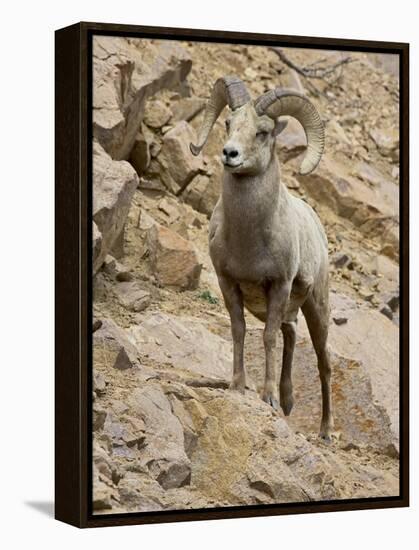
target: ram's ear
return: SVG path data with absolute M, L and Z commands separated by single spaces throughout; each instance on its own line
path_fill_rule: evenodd
M 278 136 L 286 127 L 288 123 L 288 121 L 286 120 L 278 120 L 280 119 L 276 120 L 275 125 L 273 132 L 274 137 Z

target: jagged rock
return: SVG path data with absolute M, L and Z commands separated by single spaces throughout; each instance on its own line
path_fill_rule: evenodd
M 180 317 L 163 313 L 146 313 L 142 320 L 135 326 L 131 327 L 129 331 L 137 347 L 155 361 L 165 364 L 170 364 L 180 369 L 202 376 L 213 378 L 220 378 L 230 382 L 232 365 L 231 344 L 208 330 L 204 324 L 195 319 L 184 317 Z M 195 342 L 200 342 L 198 347 Z
M 196 116 L 203 110 L 206 104 L 206 100 L 196 97 L 187 97 L 181 98 L 175 102 L 172 109 L 173 113 L 172 122 L 175 123 L 184 120 L 188 122 L 192 120 Z
M 382 305 L 379 311 L 384 315 L 390 320 L 394 319 L 393 318 L 393 312 L 391 308 L 386 304 Z
M 162 148 L 158 156 L 158 162 L 160 166 L 161 176 L 163 182 L 172 193 L 179 194 L 204 167 L 201 155 L 196 157 L 191 154 L 189 147 L 190 142 L 195 143 L 197 139 L 194 129 L 185 121 L 180 121 L 163 136 Z
M 283 181 L 288 189 L 292 189 L 296 190 L 300 188 L 300 184 L 296 178 L 287 174 L 283 179 Z
M 223 166 L 218 156 L 210 159 L 206 175 L 198 174 L 185 189 L 182 196 L 185 201 L 196 210 L 210 217 L 217 202 L 220 195 Z
M 176 202 L 165 197 L 159 201 L 158 205 L 158 209 L 163 212 L 166 216 L 169 224 L 173 223 L 181 217 L 181 213 Z
M 111 319 L 103 318 L 102 325 L 93 335 L 93 356 L 95 368 L 103 366 L 107 368 L 114 367 L 118 355 L 121 349 L 124 349 L 131 363 L 136 366 L 139 366 L 138 355 L 138 351 L 131 340 L 127 331 L 120 327 Z
M 333 320 L 335 324 L 339 326 L 344 324 L 347 323 L 348 319 L 345 317 L 333 317 Z
M 94 332 L 99 329 L 102 325 L 102 321 L 101 320 L 96 318 L 96 319 L 93 320 L 92 327 L 92 332 Z
M 105 482 L 100 475 L 95 466 L 93 468 L 93 485 L 94 489 L 93 494 L 93 511 L 107 510 L 112 509 L 113 505 L 118 501 L 118 494 L 115 488 L 111 485 Z
M 181 289 L 196 289 L 199 283 L 199 278 L 202 266 L 197 259 L 196 253 L 191 243 L 177 234 L 162 226 L 156 224 L 151 226 L 147 234 L 147 244 L 150 252 L 151 268 L 158 282 L 163 286 L 175 287 Z
M 294 69 L 288 68 L 281 76 L 281 82 L 284 88 L 293 89 L 299 93 L 306 94 L 305 89 L 297 72 Z
M 369 131 L 369 135 L 375 143 L 378 149 L 382 156 L 386 157 L 390 157 L 394 160 L 397 161 L 399 157 L 399 133 L 398 129 L 392 128 L 387 129 L 372 129 Z
M 330 259 L 334 266 L 338 268 L 343 268 L 348 266 L 352 261 L 351 257 L 348 255 L 344 253 L 335 253 Z
M 150 144 L 142 133 L 138 133 L 135 138 L 129 159 L 131 163 L 138 175 L 144 174 L 149 166 L 151 159 L 150 148 Z
M 352 144 L 345 131 L 336 119 L 332 119 L 327 123 L 326 130 L 326 135 L 333 140 L 339 144 L 343 144 L 349 146 L 353 145 Z
M 93 430 L 96 431 L 100 430 L 103 428 L 107 415 L 107 410 L 100 406 L 95 403 L 93 406 Z
M 394 54 L 381 54 L 378 53 L 374 54 L 369 54 L 366 59 L 366 62 L 371 64 L 373 67 L 381 69 L 386 72 L 393 76 L 398 78 L 399 74 L 399 56 Z
M 385 300 L 386 303 L 390 308 L 394 313 L 399 307 L 399 303 L 400 299 L 399 293 L 395 293 L 389 296 L 385 296 Z
M 108 253 L 114 246 L 117 240 L 121 236 L 135 190 L 138 184 L 138 177 L 131 165 L 123 161 L 113 161 L 96 142 L 93 149 L 93 219 L 102 236 L 100 251 L 93 265 L 94 274 L 99 269 Z
M 134 390 L 130 399 L 131 408 L 135 414 L 144 419 L 147 436 L 147 444 L 143 450 L 139 460 L 141 465 L 147 468 L 153 478 L 165 489 L 182 486 L 189 483 L 191 472 L 191 463 L 184 450 L 184 439 L 182 426 L 177 418 L 172 412 L 169 400 L 158 386 L 147 386 L 143 388 Z
M 373 166 L 363 161 L 358 163 L 357 163 L 353 171 L 353 175 L 364 181 L 365 181 L 371 185 L 378 185 L 385 179 L 383 175 Z
M 297 178 L 303 187 L 311 197 L 331 208 L 335 213 L 344 218 L 351 220 L 354 225 L 371 238 L 377 239 L 382 245 L 382 252 L 394 258 L 398 258 L 398 230 L 399 224 L 398 217 L 394 215 L 395 208 L 398 204 L 398 197 L 399 191 L 397 186 L 390 182 L 383 181 L 373 188 L 354 177 L 350 176 L 342 165 L 325 154 L 315 173 L 304 176 L 297 174 Z
M 131 281 L 133 277 L 131 272 L 124 265 L 119 262 L 111 255 L 107 255 L 103 264 L 102 269 L 103 271 L 118 281 L 124 282 Z
M 151 179 L 140 178 L 139 183 L 139 189 L 146 190 L 165 192 L 166 188 L 160 180 L 156 179 L 151 180 Z
M 94 273 L 97 269 L 97 267 L 100 261 L 102 242 L 102 236 L 95 222 L 92 222 L 92 230 L 93 234 L 92 241 L 92 246 L 93 258 L 92 258 L 94 269 Z M 96 270 L 95 269 L 96 266 Z
M 134 315 L 118 304 L 118 263 L 113 259 L 94 277 L 95 314 L 104 322 L 93 335 L 94 370 L 106 385 L 93 396 L 94 466 L 93 486 L 95 511 L 118 513 L 361 498 L 398 495 L 399 488 L 399 465 L 397 459 L 398 393 L 398 264 L 398 193 L 395 149 L 384 157 L 367 132 L 382 127 L 398 128 L 397 82 L 363 62 L 370 54 L 352 54 L 358 62 L 345 66 L 338 82 L 315 100 L 324 121 L 330 121 L 326 129 L 326 152 L 314 174 L 302 178 L 297 173 L 306 142 L 303 128 L 294 120 L 279 138 L 278 148 L 282 161 L 282 181 L 315 207 L 328 234 L 332 265 L 344 252 L 344 266 L 331 269 L 331 317 L 329 342 L 332 361 L 332 388 L 335 407 L 336 429 L 330 444 L 318 440 L 321 406 L 321 392 L 314 351 L 302 318 L 300 322 L 293 369 L 295 404 L 290 417 L 284 418 L 260 399 L 265 363 L 262 324 L 247 315 L 246 351 L 247 385 L 245 395 L 228 389 L 232 373 L 230 322 L 208 252 L 207 221 L 220 194 L 221 171 L 220 154 L 226 135 L 224 123 L 227 109 L 219 117 L 200 156 L 201 166 L 192 176 L 172 178 L 179 164 L 176 159 L 162 167 L 164 139 L 176 130 L 179 121 L 188 122 L 196 132 L 203 120 L 203 98 L 210 93 L 207 79 L 200 79 L 201 72 L 208 69 L 211 83 L 220 75 L 208 61 L 217 45 L 184 43 L 185 49 L 193 52 L 194 70 L 189 79 L 195 97 L 181 97 L 187 85 L 184 78 L 162 77 L 166 66 L 176 71 L 184 62 L 177 55 L 177 44 L 170 44 L 173 60 L 168 54 L 156 61 L 163 43 L 121 38 L 127 53 L 111 48 L 113 39 L 98 37 L 95 50 L 95 78 L 104 80 L 101 91 L 96 84 L 94 121 L 95 134 L 116 158 L 129 158 L 140 132 L 144 156 L 135 167 L 142 176 L 126 222 L 126 238 L 121 230 L 114 244 L 121 254 L 123 242 L 134 279 L 164 286 L 154 274 L 149 234 L 161 225 L 191 241 L 196 255 L 194 262 L 202 265 L 198 292 L 178 293 L 178 287 L 153 289 L 153 307 Z M 222 45 L 225 68 L 233 74 L 244 75 L 252 98 L 277 85 L 298 87 L 285 79 L 295 76 L 270 52 L 260 48 Z M 158 120 L 155 131 L 142 122 L 146 109 L 157 101 L 168 106 L 174 116 Z M 316 62 L 328 52 L 292 51 L 292 58 L 303 67 Z M 153 64 L 159 85 L 177 88 L 179 93 L 151 92 L 148 84 Z M 395 309 L 393 323 L 378 311 L 383 304 Z M 212 305 L 200 298 L 205 290 L 219 302 Z M 190 163 L 189 140 L 183 138 L 185 162 Z M 109 315 L 128 328 L 109 326 Z M 345 287 L 358 302 L 338 294 Z M 279 334 L 278 360 L 280 364 L 282 338 Z M 97 229 L 95 244 L 103 237 Z M 368 305 L 359 299 L 367 293 Z M 173 254 L 172 244 L 163 252 Z M 335 51 L 333 60 L 342 59 Z M 354 98 L 350 106 L 345 99 Z
M 132 281 L 134 282 L 120 282 L 115 287 L 115 292 L 121 305 L 131 311 L 140 312 L 147 308 L 150 304 L 150 293 L 139 287 L 138 282 Z
M 143 117 L 146 100 L 162 89 L 179 90 L 182 94 L 185 89 L 185 79 L 189 72 L 192 64 L 190 56 L 182 46 L 172 41 L 154 41 L 101 36 L 95 36 L 93 42 L 93 129 L 94 135 L 111 157 L 118 160 L 128 158 Z
M 286 128 L 278 135 L 277 142 L 277 150 L 281 161 L 286 162 L 299 155 L 306 149 L 307 143 L 304 131 L 301 125 L 296 119 L 292 118 L 283 117 L 287 122 Z
M 172 116 L 172 112 L 161 100 L 155 99 L 157 100 L 151 100 L 146 103 L 144 114 L 144 123 L 151 128 L 155 129 L 159 129 L 166 125 Z
M 342 412 L 342 399 L 360 400 L 358 404 L 358 419 L 365 418 L 376 402 L 380 405 L 376 412 L 382 418 L 375 431 L 370 423 L 356 437 L 362 440 L 370 439 L 370 443 L 390 452 L 393 444 L 397 450 L 399 435 L 399 404 L 398 399 L 399 385 L 398 328 L 382 314 L 366 306 L 361 306 L 348 297 L 340 294 L 331 294 L 332 316 L 345 316 L 349 320 L 342 326 L 331 325 L 329 333 L 329 345 L 334 352 L 346 358 L 351 358 L 354 366 L 348 372 L 357 376 L 351 380 L 342 370 L 345 380 L 341 382 L 336 382 L 339 386 L 339 406 Z M 304 323 L 300 323 L 300 331 L 308 337 Z M 382 410 L 391 423 L 387 426 Z M 365 390 L 364 397 L 361 390 L 361 380 Z
M 96 394 L 99 396 L 103 395 L 106 389 L 106 382 L 104 377 L 101 373 L 95 372 L 93 376 L 93 388 Z

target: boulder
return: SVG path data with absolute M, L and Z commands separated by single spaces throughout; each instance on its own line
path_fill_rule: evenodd
M 182 46 L 176 42 L 164 40 L 160 41 L 102 36 L 95 36 L 93 42 L 93 131 L 94 135 L 111 157 L 118 160 L 128 158 L 144 115 L 146 100 L 162 89 L 178 90 L 181 94 L 185 92 L 185 80 L 192 66 L 191 57 Z
M 184 449 L 184 438 L 182 426 L 177 418 L 172 412 L 170 403 L 167 397 L 157 385 L 149 385 L 144 388 L 134 390 L 129 401 L 132 411 L 136 417 L 144 419 L 146 435 L 146 444 L 139 459 L 140 466 L 146 467 L 152 477 L 165 489 L 179 487 L 190 483 L 191 469 L 191 463 Z
M 209 160 L 206 175 L 198 173 L 186 188 L 182 194 L 183 199 L 196 210 L 204 214 L 210 218 L 221 193 L 221 189 L 222 173 L 223 169 L 222 164 L 218 157 Z
M 399 157 L 399 132 L 398 128 L 376 129 L 374 128 L 369 131 L 369 134 L 372 139 L 377 147 L 380 154 L 385 157 L 390 157 L 393 161 L 398 161 Z
M 102 235 L 97 226 L 95 222 L 92 222 L 92 250 L 93 258 L 92 256 L 93 267 L 93 271 L 95 274 L 100 266 L 100 262 L 102 261 L 101 253 L 102 241 Z
M 167 221 L 169 225 L 175 222 L 179 219 L 181 215 L 181 211 L 178 203 L 174 200 L 168 197 L 164 197 L 159 201 L 157 206 L 160 211 L 164 213 L 165 216 L 167 216 Z
M 205 100 L 198 97 L 184 97 L 186 98 L 181 98 L 173 104 L 172 110 L 173 112 L 173 116 L 171 120 L 172 124 L 183 120 L 189 122 L 203 110 L 206 104 Z
M 93 270 L 95 274 L 109 253 L 123 234 L 123 230 L 134 193 L 138 183 L 138 177 L 131 165 L 124 161 L 115 161 L 110 158 L 99 144 L 95 142 L 93 150 L 93 219 L 101 236 L 100 252 L 94 258 Z M 96 250 L 99 245 L 96 232 Z
M 121 369 L 122 360 L 126 363 L 125 354 L 132 366 L 139 366 L 138 352 L 128 332 L 119 326 L 111 319 L 103 318 L 101 327 L 93 333 L 93 350 L 94 364 L 95 368 L 116 368 Z M 123 348 L 125 355 L 122 357 L 118 357 Z
M 300 123 L 295 118 L 289 117 L 284 117 L 280 120 L 287 120 L 287 127 L 278 135 L 277 142 L 277 149 L 280 160 L 286 162 L 302 153 L 307 148 L 307 142 L 304 130 Z
M 198 261 L 193 245 L 188 241 L 169 229 L 157 224 L 153 224 L 150 228 L 147 234 L 147 244 L 150 254 L 151 269 L 159 284 L 184 290 L 197 288 L 202 266 Z
M 295 174 L 302 187 L 311 197 L 329 207 L 338 215 L 349 220 L 366 235 L 377 240 L 381 244 L 383 253 L 398 259 L 398 236 L 399 222 L 397 213 L 399 198 L 399 188 L 391 182 L 384 180 L 372 187 L 363 181 L 348 174 L 344 166 L 326 154 L 316 170 L 311 174 L 304 176 Z
M 151 159 L 150 149 L 150 145 L 146 138 L 142 133 L 138 133 L 135 138 L 131 152 L 129 160 L 132 165 L 136 171 L 138 175 L 144 174 L 149 166 Z
M 293 69 L 287 68 L 281 76 L 281 83 L 283 87 L 297 91 L 299 93 L 304 94 L 306 93 L 305 89 L 297 72 Z
M 159 129 L 166 125 L 172 116 L 172 112 L 169 107 L 166 106 L 164 102 L 158 99 L 150 99 L 146 104 L 144 114 L 144 123 L 151 128 L 155 129 Z
M 138 312 L 142 311 L 150 305 L 150 294 L 139 286 L 139 284 L 135 281 L 128 282 L 120 282 L 114 286 L 114 291 L 120 304 L 127 309 L 131 311 Z
M 366 182 L 372 186 L 379 185 L 385 180 L 385 177 L 372 165 L 364 161 L 359 161 L 355 166 L 352 173 L 354 176 Z
M 327 124 L 325 129 L 327 137 L 332 139 L 339 145 L 343 144 L 344 145 L 351 146 L 352 144 L 345 131 L 336 119 L 331 119 Z
M 132 280 L 133 276 L 130 270 L 122 264 L 116 260 L 113 256 L 107 255 L 102 266 L 102 270 L 106 273 L 113 278 L 118 281 L 124 282 Z
M 334 369 L 334 390 L 338 399 L 337 406 L 347 418 L 345 422 L 353 422 L 357 430 L 363 426 L 357 422 L 363 421 L 371 415 L 363 430 L 356 434 L 355 428 L 351 428 L 352 437 L 356 440 L 365 442 L 391 453 L 393 445 L 397 451 L 399 438 L 399 334 L 398 327 L 378 311 L 367 306 L 362 306 L 345 295 L 331 293 L 331 308 L 333 317 L 347 317 L 347 322 L 339 326 L 330 324 L 328 343 L 336 355 Z M 309 340 L 305 323 L 303 319 L 299 326 L 299 332 Z M 345 401 L 356 409 L 344 413 Z M 312 362 L 315 367 L 315 359 L 313 355 Z
M 110 510 L 119 500 L 118 492 L 112 482 L 100 474 L 96 466 L 93 466 L 93 474 L 92 478 L 93 492 L 93 510 L 96 511 Z
M 177 316 L 159 312 L 147 312 L 139 321 L 136 326 L 132 326 L 129 330 L 129 334 L 138 349 L 154 361 L 194 375 L 215 379 L 220 379 L 229 383 L 232 375 L 232 365 L 231 344 L 219 336 L 209 331 L 205 324 L 196 319 L 183 316 Z
M 158 156 L 158 162 L 160 166 L 161 176 L 163 182 L 172 193 L 177 194 L 181 192 L 199 172 L 204 169 L 202 156 L 194 157 L 189 148 L 190 143 L 196 143 L 197 138 L 194 129 L 185 121 L 180 121 L 163 136 L 162 148 Z

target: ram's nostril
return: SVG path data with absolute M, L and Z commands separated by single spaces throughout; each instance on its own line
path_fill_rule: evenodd
M 237 157 L 239 154 L 238 149 L 237 151 L 234 147 L 228 146 L 227 146 L 223 148 L 223 155 L 228 159 Z

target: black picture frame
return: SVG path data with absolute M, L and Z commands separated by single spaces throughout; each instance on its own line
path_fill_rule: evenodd
M 55 518 L 78 527 L 91 527 L 200 520 L 304 513 L 401 507 L 409 506 L 409 44 L 400 43 L 245 33 L 83 22 L 55 31 L 55 108 L 56 130 L 55 144 L 56 212 L 55 239 L 56 269 L 55 306 L 56 310 L 55 385 Z M 104 35 L 282 46 L 387 53 L 400 55 L 400 346 L 400 494 L 395 497 L 375 498 L 306 503 L 248 506 L 178 511 L 93 515 L 91 508 L 91 454 L 92 450 L 91 423 L 92 370 L 91 365 L 91 288 L 92 150 L 92 36 Z

